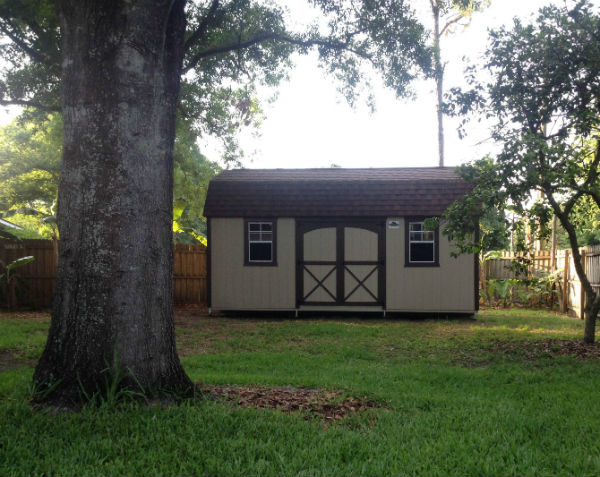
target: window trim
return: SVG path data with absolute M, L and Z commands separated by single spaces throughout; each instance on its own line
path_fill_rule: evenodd
M 405 267 L 439 267 L 439 227 L 434 228 L 434 261 L 430 262 L 410 262 L 410 222 L 422 222 L 427 219 L 433 217 L 429 216 L 411 216 L 409 217 L 404 217 L 404 228 L 405 232 L 404 235 L 405 241 L 404 245 L 405 249 Z
M 244 266 L 277 266 L 277 219 L 270 217 L 272 218 L 245 218 L 244 221 Z M 271 223 L 272 227 L 272 260 L 268 261 L 249 261 L 249 247 L 250 243 L 249 236 L 249 223 Z

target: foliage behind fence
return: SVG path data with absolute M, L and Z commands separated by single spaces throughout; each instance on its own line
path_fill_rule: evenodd
M 0 242 L 0 260 L 6 263 L 23 256 L 32 255 L 36 257 L 34 261 L 18 269 L 18 273 L 22 276 L 24 284 L 20 288 L 17 296 L 19 305 L 45 308 L 51 306 L 56 274 L 57 262 L 52 242 L 47 240 L 24 240 L 20 243 L 14 243 Z M 179 304 L 206 304 L 207 282 L 206 249 L 204 245 L 198 244 L 175 244 L 174 251 L 174 303 Z
M 542 276 L 557 271 L 563 271 L 558 275 L 557 285 L 561 300 L 561 310 L 577 316 L 582 317 L 585 304 L 585 295 L 575 269 L 572 255 L 570 250 L 556 250 L 555 265 L 553 270 L 551 250 L 538 251 L 527 257 L 509 252 L 502 252 L 501 257 L 488 260 L 485 265 L 486 279 L 509 279 L 518 278 L 514 264 L 519 258 L 527 260 L 526 271 L 529 277 Z M 596 292 L 600 292 L 600 245 L 586 247 L 581 249 L 582 259 L 586 273 Z

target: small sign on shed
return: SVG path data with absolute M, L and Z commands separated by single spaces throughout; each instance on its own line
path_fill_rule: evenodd
M 388 223 L 388 229 L 399 229 L 400 227 L 400 221 L 398 220 L 389 220 Z

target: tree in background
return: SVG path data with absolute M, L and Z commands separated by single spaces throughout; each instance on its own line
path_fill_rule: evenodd
M 121 386 L 150 391 L 191 393 L 193 386 L 180 364 L 175 348 L 172 301 L 173 152 L 177 109 L 183 111 L 182 117 L 196 120 L 200 133 L 216 126 L 203 104 L 221 98 L 224 88 L 239 91 L 238 84 L 275 84 L 286 74 L 291 53 L 317 49 L 322 66 L 338 79 L 342 92 L 352 101 L 363 84 L 365 64 L 378 73 L 401 96 L 412 79 L 429 66 L 430 56 L 424 42 L 423 28 L 402 0 L 348 2 L 341 0 L 314 0 L 326 19 L 327 26 L 294 33 L 287 27 L 283 10 L 274 4 L 243 0 L 198 2 L 142 0 L 135 2 L 87 2 L 79 0 L 56 0 L 56 15 L 49 1 L 20 0 L 0 3 L 0 30 L 11 43 L 0 52 L 8 66 L 0 83 L 0 103 L 33 106 L 39 110 L 61 110 L 65 126 L 58 200 L 58 220 L 61 239 L 58 270 L 48 342 L 34 373 L 34 381 L 48 402 L 67 405 L 80 400 L 82 391 L 89 395 L 106 389 L 108 367 Z M 251 101 L 233 104 L 228 95 L 221 105 L 251 112 Z
M 458 240 L 459 250 L 473 250 L 471 238 L 480 210 L 504 208 L 508 204 L 531 224 L 537 224 L 538 234 L 548 230 L 548 223 L 554 213 L 567 234 L 577 273 L 586 294 L 584 341 L 594 342 L 596 317 L 600 308 L 600 297 L 594 290 L 584 270 L 579 250 L 580 242 L 575 226 L 581 219 L 581 210 L 593 210 L 593 217 L 600 211 L 600 184 L 599 177 L 600 151 L 600 15 L 588 0 L 581 0 L 570 8 L 548 7 L 541 9 L 536 24 L 525 25 L 515 19 L 512 29 L 503 28 L 490 34 L 490 43 L 486 53 L 485 66 L 492 78 L 488 84 L 479 84 L 475 68 L 471 69 L 472 90 L 456 93 L 455 112 L 482 111 L 496 120 L 491 136 L 503 146 L 495 161 L 483 160 L 461 168 L 464 177 L 477 185 L 472 193 L 449 209 L 450 225 L 446 231 L 449 237 Z
M 18 119 L 0 129 L 0 209 L 3 215 L 29 230 L 25 236 L 50 239 L 53 243 L 55 254 L 58 255 L 58 230 L 56 220 L 56 205 L 58 190 L 59 169 L 62 150 L 62 119 L 60 113 L 51 113 L 45 117 L 39 116 L 34 119 Z
M 573 208 L 571 215 L 571 220 L 575 229 L 578 242 L 580 246 L 592 245 L 596 245 L 600 244 L 600 210 L 590 196 L 586 196 L 581 198 Z M 562 227 L 558 230 L 557 237 L 558 246 L 562 248 L 570 248 L 569 238 L 567 233 Z
M 23 115 L 0 129 L 0 209 L 4 216 L 27 229 L 20 234 L 32 238 L 48 238 L 57 243 L 58 231 L 56 224 L 56 204 L 58 191 L 59 171 L 62 148 L 62 117 L 60 113 L 51 113 L 46 116 L 36 116 L 28 120 L 29 110 Z M 175 241 L 189 243 L 205 241 L 206 227 L 202 214 L 206 191 L 209 182 L 219 170 L 218 164 L 210 161 L 201 153 L 196 141 L 197 133 L 190 123 L 179 118 L 176 127 L 176 137 L 174 149 L 174 199 L 177 203 L 173 213 L 177 215 Z
M 182 119 L 178 118 L 176 127 L 177 133 L 174 148 L 174 238 L 176 242 L 191 243 L 198 241 L 206 244 L 206 222 L 203 216 L 203 209 L 209 182 L 221 169 L 216 163 L 209 160 L 201 153 L 197 141 L 195 129 Z
M 445 162 L 444 133 L 443 119 L 444 113 L 444 90 L 443 86 L 444 78 L 444 64 L 442 60 L 441 49 L 441 41 L 442 37 L 451 33 L 453 29 L 459 26 L 463 27 L 469 23 L 474 12 L 483 8 L 484 4 L 490 3 L 485 1 L 471 0 L 429 0 L 434 27 L 433 32 L 433 61 L 434 79 L 436 84 L 437 106 L 438 142 L 439 162 L 439 166 L 443 167 Z
M 20 207 L 40 208 L 50 210 L 55 202 L 58 194 L 58 184 L 60 163 L 62 151 L 62 118 L 59 113 L 51 114 L 39 121 L 23 121 L 15 120 L 8 125 L 0 128 L 0 210 L 8 210 Z

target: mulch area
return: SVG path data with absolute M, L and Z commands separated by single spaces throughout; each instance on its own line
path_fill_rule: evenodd
M 252 386 L 205 385 L 198 383 L 200 390 L 218 399 L 222 399 L 240 406 L 264 409 L 274 409 L 289 413 L 299 411 L 305 413 L 307 417 L 317 416 L 331 422 L 341 420 L 350 415 L 375 408 L 382 407 L 382 404 L 372 400 L 349 397 L 343 397 L 342 392 L 320 389 L 308 389 L 285 386 L 276 387 Z
M 579 339 L 573 340 L 548 339 L 540 341 L 499 341 L 490 346 L 489 351 L 498 354 L 522 354 L 527 361 L 534 361 L 542 357 L 572 356 L 580 360 L 596 359 L 600 358 L 600 342 L 588 344 Z

